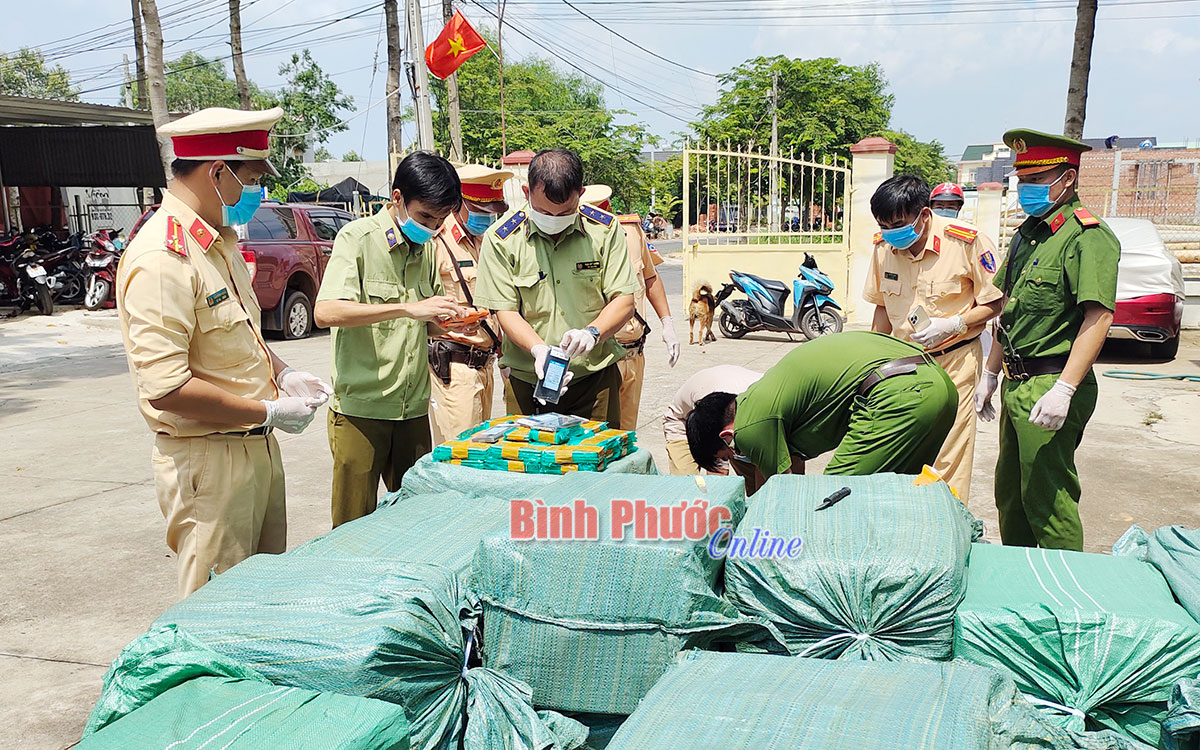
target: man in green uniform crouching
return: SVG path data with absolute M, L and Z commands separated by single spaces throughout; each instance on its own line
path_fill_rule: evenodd
M 996 416 L 991 397 L 997 389 L 1001 364 L 1006 375 L 1002 395 L 999 453 L 995 475 L 995 495 L 1003 544 L 1077 550 L 1083 547 L 1083 530 L 1078 510 L 1081 488 L 1074 455 L 1097 401 L 1098 389 L 1092 367 L 1103 346 L 1113 316 L 1120 243 L 1108 227 L 1082 206 L 1076 193 L 1081 153 L 1091 147 L 1069 138 L 1024 129 L 1007 131 L 1003 140 L 1015 153 L 1019 203 L 1029 217 L 1019 228 L 993 282 L 1005 292 L 1006 300 L 997 328 L 997 344 L 992 349 L 976 394 L 976 412 L 986 421 Z
M 916 474 L 935 461 L 956 416 L 957 392 L 951 378 L 919 347 L 884 334 L 869 332 L 849 332 L 822 337 L 794 349 L 740 396 L 719 392 L 701 399 L 687 419 L 686 430 L 690 450 L 698 465 L 713 472 L 720 461 L 740 457 L 758 467 L 766 477 L 791 471 L 795 459 L 810 459 L 830 450 L 835 450 L 825 474 L 862 475 L 883 472 Z

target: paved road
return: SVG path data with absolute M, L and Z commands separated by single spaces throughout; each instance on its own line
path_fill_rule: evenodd
M 167 549 L 150 468 L 151 438 L 138 412 L 112 312 L 85 316 L 78 313 L 0 322 L 0 474 L 0 661 L 0 747 L 63 748 L 77 740 L 110 660 L 174 600 L 174 560 Z M 1197 385 L 1101 379 L 1100 402 L 1078 457 L 1085 491 L 1082 507 L 1089 551 L 1105 551 L 1132 522 L 1151 529 L 1171 522 L 1200 527 L 1200 506 L 1194 500 L 1200 477 Z M 706 347 L 688 346 L 675 370 L 666 369 L 664 347 L 656 334 L 648 342 L 647 378 L 639 422 L 639 441 L 666 467 L 659 416 L 679 384 L 695 370 L 729 362 L 764 371 L 795 346 L 780 334 L 756 334 L 737 341 L 721 338 Z M 292 547 L 329 530 L 330 457 L 321 415 L 302 436 L 280 435 L 288 489 L 289 539 Z M 987 524 L 989 538 L 996 539 L 991 488 L 997 440 L 995 423 L 981 428 L 970 509 Z M 1106 354 L 1106 362 L 1156 371 L 1200 373 L 1200 334 L 1190 332 L 1173 364 L 1146 364 L 1127 346 Z M 331 357 L 327 334 L 304 341 L 276 343 L 276 351 L 293 365 L 327 376 Z M 658 267 L 678 300 L 680 266 L 672 261 Z M 809 470 L 819 471 L 825 462 L 816 459 Z

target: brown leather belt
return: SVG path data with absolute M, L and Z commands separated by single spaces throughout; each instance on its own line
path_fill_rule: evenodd
M 969 345 L 978 340 L 979 336 L 977 336 L 958 342 L 953 345 L 941 350 L 934 352 L 930 352 L 930 356 L 936 357 L 947 354 L 961 348 Z
M 644 335 L 641 339 L 629 342 L 619 342 L 627 351 L 627 353 L 640 354 L 644 352 L 644 347 L 646 342 L 646 338 Z
M 445 340 L 431 341 L 429 345 L 431 349 L 436 346 L 445 348 L 449 354 L 450 361 L 464 364 L 473 369 L 479 370 L 484 369 L 490 365 L 495 356 L 495 352 L 490 349 L 482 349 L 457 342 Z
M 913 356 L 892 360 L 881 365 L 869 374 L 859 385 L 856 392 L 858 396 L 865 397 L 877 385 L 882 381 L 896 376 L 915 373 L 917 366 L 930 363 L 927 355 L 913 355 Z
M 1068 361 L 1070 355 L 1057 355 L 1046 357 L 1019 357 L 1011 358 L 1005 355 L 1002 365 L 1006 378 L 1016 381 L 1026 381 L 1038 375 L 1057 374 L 1062 372 Z
M 216 434 L 227 436 L 243 437 L 254 436 L 263 436 L 271 434 L 274 428 L 266 426 L 260 426 L 247 431 L 227 432 Z

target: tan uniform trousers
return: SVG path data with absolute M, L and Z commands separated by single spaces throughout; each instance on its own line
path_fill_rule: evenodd
M 621 417 L 619 429 L 627 431 L 635 431 L 637 427 L 641 393 L 642 389 L 645 365 L 645 357 L 644 352 L 632 352 L 617 363 L 622 379 L 620 390 Z
M 273 435 L 257 436 L 216 435 L 180 438 L 157 434 L 152 455 L 158 501 L 167 523 L 167 544 L 177 557 L 178 586 L 181 599 L 207 583 L 211 571 L 218 575 L 250 556 L 259 553 L 283 553 L 286 549 L 285 481 L 278 442 Z
M 458 438 L 459 434 L 486 421 L 491 419 L 495 368 L 493 363 L 482 369 L 475 369 L 459 362 L 450 362 L 451 383 L 446 384 L 431 370 L 430 420 L 434 445 Z
M 665 443 L 669 461 L 669 475 L 695 475 L 704 473 L 695 461 L 686 440 L 670 440 Z M 744 478 L 746 482 L 746 494 L 750 495 L 756 492 L 765 481 L 760 471 L 749 463 L 734 459 L 729 462 L 729 466 L 733 473 Z M 804 466 L 801 460 L 800 467 Z M 795 456 L 793 462 L 798 460 Z
M 974 392 L 981 374 L 982 362 L 982 344 L 977 338 L 968 345 L 942 355 L 934 356 L 934 360 L 946 371 L 957 389 L 959 398 L 955 420 L 936 461 L 934 468 L 957 493 L 964 505 L 968 502 L 973 465 L 976 434 L 977 418 L 974 408 Z

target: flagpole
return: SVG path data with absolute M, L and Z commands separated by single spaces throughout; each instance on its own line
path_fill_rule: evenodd
M 505 99 L 504 78 L 504 69 L 502 43 L 502 34 L 504 14 L 507 0 L 497 0 L 498 9 L 497 52 L 497 57 L 499 65 L 500 109 L 501 125 L 500 129 L 502 146 L 501 158 L 507 155 L 506 134 Z

